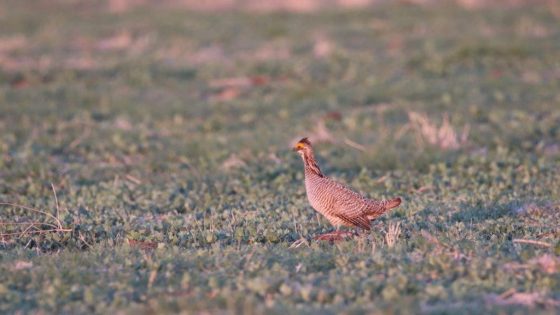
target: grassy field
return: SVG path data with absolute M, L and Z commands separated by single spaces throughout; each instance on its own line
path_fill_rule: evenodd
M 42 2 L 0 2 L 0 202 L 16 205 L 0 205 L 0 313 L 97 313 L 152 314 L 186 312 L 261 314 L 314 313 L 379 314 L 508 313 L 557 314 L 560 308 L 560 20 L 545 7 L 468 10 L 448 5 L 423 7 L 389 5 L 354 11 L 327 10 L 310 13 L 189 12 L 185 10 L 138 8 L 114 15 L 91 5 L 47 5 Z M 374 223 L 372 234 L 331 245 L 311 238 L 333 228 L 315 214 L 305 198 L 302 163 L 290 147 L 302 136 L 311 137 L 324 172 L 372 198 L 403 197 L 403 205 Z M 400 223 L 400 235 L 387 233 Z

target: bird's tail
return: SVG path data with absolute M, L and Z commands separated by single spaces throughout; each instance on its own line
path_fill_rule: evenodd
M 384 201 L 384 206 L 386 210 L 388 210 L 397 207 L 401 204 L 401 199 L 400 197 L 396 197 L 396 198 Z
M 367 216 L 368 220 L 372 221 L 374 220 L 389 210 L 393 208 L 398 207 L 401 203 L 401 197 L 381 201 L 381 204 L 378 202 L 374 210 L 367 214 Z

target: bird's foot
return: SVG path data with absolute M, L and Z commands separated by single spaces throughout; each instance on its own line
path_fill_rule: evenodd
M 324 241 L 335 242 L 342 241 L 355 235 L 353 232 L 343 231 L 335 231 L 333 232 L 327 233 L 319 235 L 314 237 L 314 240 Z

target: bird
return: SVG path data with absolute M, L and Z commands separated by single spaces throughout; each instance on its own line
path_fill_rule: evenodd
M 348 232 L 345 233 L 340 231 L 341 226 L 356 228 L 360 228 L 367 231 L 371 231 L 371 222 L 389 210 L 399 206 L 401 203 L 401 197 L 385 200 L 378 200 L 366 198 L 348 187 L 324 175 L 319 167 L 315 159 L 312 145 L 307 137 L 299 140 L 293 148 L 301 157 L 304 165 L 305 187 L 307 198 L 310 204 L 317 212 L 321 214 L 336 228 L 335 232 L 325 234 L 314 238 L 320 240 L 338 240 L 342 239 L 342 234 L 348 237 Z

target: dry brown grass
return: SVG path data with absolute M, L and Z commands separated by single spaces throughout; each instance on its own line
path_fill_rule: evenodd
M 533 268 L 538 269 L 545 273 L 550 274 L 555 274 L 560 272 L 560 257 L 550 254 L 545 254 L 534 258 L 523 264 L 515 262 L 508 263 L 503 266 L 504 269 L 508 271 L 518 272 L 524 270 Z
M 457 132 L 450 123 L 448 114 L 444 114 L 441 126 L 439 126 L 424 113 L 410 112 L 408 114 L 411 126 L 416 136 L 419 145 L 424 145 L 426 144 L 434 146 L 444 150 L 454 149 L 458 149 L 466 144 L 468 139 L 470 129 L 470 125 L 465 125 L 461 133 Z
M 13 203 L 5 202 L 0 202 L 0 206 L 9 206 L 18 208 L 29 211 L 33 213 L 42 215 L 46 218 L 41 221 L 30 220 L 13 222 L 11 221 L 0 221 L 0 227 L 10 227 L 10 228 L 9 232 L 3 233 L 5 232 L 0 233 L 0 240 L 3 242 L 7 242 L 12 239 L 26 237 L 35 234 L 60 233 L 72 232 L 72 229 L 64 227 L 60 218 L 60 208 L 56 192 L 54 185 L 51 184 L 55 201 L 56 209 L 55 215 L 42 210 Z M 11 227 L 18 227 L 15 232 Z
M 28 42 L 27 38 L 21 35 L 12 35 L 14 36 L 2 37 L 0 39 L 0 53 L 10 53 L 17 50 L 22 49 L 27 47 L 28 43 Z
M 246 166 L 246 165 L 245 161 L 244 161 L 235 154 L 231 154 L 222 164 L 222 168 L 227 171 L 232 169 L 239 168 Z
M 492 294 L 488 294 L 485 298 L 487 304 L 496 305 L 523 305 L 529 307 L 534 307 L 540 305 L 547 307 L 556 307 L 560 306 L 560 301 L 548 298 L 544 295 L 540 293 L 536 292 L 527 293 L 523 292 L 517 292 L 514 288 L 506 291 L 500 295 Z
M 334 111 L 332 112 L 328 112 L 319 118 L 315 120 L 315 125 L 314 123 L 313 129 L 309 130 L 305 135 L 313 144 L 322 143 L 330 143 L 337 144 L 342 143 L 352 148 L 363 152 L 367 150 L 365 146 L 350 139 L 346 137 L 341 139 L 335 136 L 331 131 L 327 125 L 328 121 L 342 121 L 342 113 Z M 290 143 L 292 144 L 301 138 L 294 138 Z
M 395 224 L 390 224 L 385 235 L 385 241 L 388 247 L 390 248 L 394 247 L 398 240 L 401 234 L 401 224 L 402 223 L 398 222 Z
M 253 12 L 274 12 L 278 11 L 302 13 L 306 13 L 328 8 L 348 8 L 352 9 L 372 7 L 391 2 L 386 0 L 216 0 L 206 1 L 184 0 L 165 0 L 161 1 L 147 0 L 107 0 L 105 7 L 111 13 L 119 14 L 131 10 L 140 6 L 165 6 L 200 11 L 214 11 L 237 10 Z M 480 9 L 488 7 L 515 7 L 534 4 L 546 4 L 553 8 L 555 1 L 547 0 L 498 0 L 494 1 L 480 0 L 454 0 L 456 4 L 467 9 Z M 446 0 L 399 0 L 400 3 L 422 6 L 428 6 L 440 4 L 443 2 L 451 2 Z
M 469 253 L 465 254 L 458 248 L 449 246 L 448 244 L 442 242 L 434 236 L 425 230 L 421 230 L 420 234 L 426 241 L 434 245 L 432 252 L 435 255 L 439 255 L 444 254 L 449 256 L 456 260 L 464 259 L 469 261 L 471 258 Z
M 331 40 L 327 38 L 324 34 L 316 34 L 313 49 L 313 53 L 315 57 L 320 58 L 328 57 L 335 49 L 336 48 L 336 44 Z

